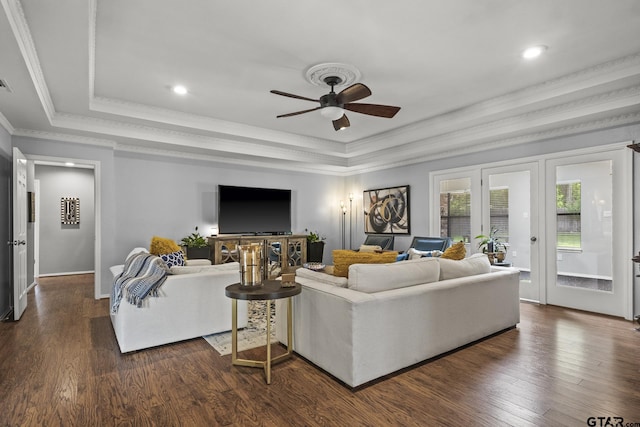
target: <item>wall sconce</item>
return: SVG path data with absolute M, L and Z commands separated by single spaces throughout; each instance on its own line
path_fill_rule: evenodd
M 352 226 L 352 215 L 353 209 L 352 205 L 354 197 L 354 193 L 349 193 L 349 213 L 350 219 L 349 226 L 350 224 L 349 231 L 349 248 L 352 249 L 352 233 L 353 235 Z

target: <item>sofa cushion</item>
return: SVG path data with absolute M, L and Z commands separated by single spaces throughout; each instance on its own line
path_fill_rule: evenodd
M 440 266 L 435 258 L 428 258 L 423 258 L 399 263 L 383 264 L 354 264 L 349 267 L 349 271 L 348 288 L 354 290 L 362 292 L 371 293 L 428 283 L 437 282 L 440 274 Z
M 221 270 L 215 265 L 194 265 L 196 266 L 189 265 L 179 266 L 175 265 L 170 268 L 170 273 L 175 275 L 188 274 L 208 272 L 215 272 Z
M 296 270 L 296 276 L 301 277 L 331 285 L 341 287 L 347 287 L 347 278 L 343 277 L 337 277 L 327 273 L 314 271 L 304 268 L 300 268 Z
M 334 275 L 338 277 L 348 277 L 349 271 L 349 266 L 354 264 L 395 263 L 398 253 L 395 251 L 389 251 L 381 253 L 365 253 L 348 250 L 333 250 Z
M 160 257 L 166 264 L 168 268 L 175 266 L 184 266 L 185 263 L 183 251 L 179 250 L 168 254 L 161 254 Z
M 486 254 L 478 253 L 461 260 L 453 260 L 440 257 L 436 259 L 440 266 L 440 280 L 454 279 L 461 277 L 489 273 L 491 269 L 491 265 Z
M 174 240 L 157 236 L 153 236 L 151 242 L 149 251 L 151 254 L 158 255 L 169 254 L 181 250 L 180 246 L 174 241 Z
M 464 242 L 460 241 L 447 248 L 441 256 L 441 258 L 447 259 L 460 260 L 464 259 L 466 254 L 466 250 L 464 244 Z

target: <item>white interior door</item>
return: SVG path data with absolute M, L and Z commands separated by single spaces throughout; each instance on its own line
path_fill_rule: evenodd
M 488 235 L 493 227 L 497 230 L 496 235 L 508 246 L 504 262 L 520 270 L 520 299 L 539 302 L 541 298 L 539 274 L 538 211 L 538 163 L 529 163 L 525 164 L 483 169 L 482 174 L 482 234 Z
M 26 158 L 15 146 L 13 149 L 13 183 L 12 187 L 13 219 L 13 270 L 14 292 L 14 320 L 18 320 L 27 307 L 27 291 L 28 287 L 27 282 L 27 162 Z
M 624 149 L 551 160 L 546 165 L 546 200 L 547 272 L 546 281 L 547 303 L 606 314 L 631 318 L 631 279 L 633 267 L 629 257 L 632 253 L 631 174 L 631 153 Z

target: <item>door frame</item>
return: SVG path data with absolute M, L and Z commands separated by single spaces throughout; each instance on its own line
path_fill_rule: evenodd
M 101 162 L 92 160 L 36 155 L 26 155 L 27 159 L 37 165 L 44 165 L 65 166 L 65 163 L 70 162 L 75 163 L 72 167 L 89 169 L 93 169 L 94 175 L 94 205 L 95 227 L 94 231 L 95 235 L 94 244 L 94 299 L 101 299 L 103 296 L 101 290 L 102 266 L 101 259 L 101 168 L 100 170 Z
M 579 155 L 583 155 L 618 150 L 628 150 L 627 146 L 634 141 L 627 140 L 619 142 L 590 147 L 568 150 L 511 160 L 505 160 L 457 168 L 438 170 L 429 172 L 430 210 L 429 232 L 433 235 L 439 235 L 440 230 L 439 217 L 439 180 L 471 176 L 476 173 L 479 179 L 482 169 L 538 162 L 538 199 L 540 206 L 539 212 L 547 212 L 546 181 L 546 163 L 550 160 Z M 624 319 L 633 320 L 633 291 L 634 287 L 633 272 L 634 266 L 629 264 L 628 273 L 628 278 L 623 285 L 625 296 Z M 624 158 L 625 178 L 623 179 L 624 193 L 628 200 L 633 200 L 633 153 L 630 149 L 628 153 Z M 633 227 L 633 203 L 629 203 L 629 210 L 625 214 L 625 225 L 633 232 L 628 233 L 620 243 L 623 247 L 622 252 L 633 256 L 633 235 L 635 231 Z M 547 234 L 543 215 L 538 215 L 538 243 L 540 248 L 546 248 Z M 541 278 L 547 278 L 547 258 L 540 252 L 539 273 Z M 547 304 L 547 298 L 546 287 L 541 279 L 539 285 L 540 304 Z M 474 249 L 472 244 L 470 249 Z

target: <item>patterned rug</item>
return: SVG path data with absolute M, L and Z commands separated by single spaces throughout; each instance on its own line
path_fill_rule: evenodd
M 238 331 L 238 351 L 242 351 L 266 345 L 266 301 L 248 301 L 248 322 L 247 327 Z M 228 355 L 232 353 L 231 332 L 229 331 L 202 337 L 221 355 Z M 275 304 L 271 304 L 271 338 L 270 342 L 276 342 L 275 333 Z

